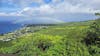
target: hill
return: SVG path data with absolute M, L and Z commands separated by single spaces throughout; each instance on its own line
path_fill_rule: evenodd
M 21 29 L 12 33 L 4 34 L 4 35 L 0 37 L 1 41 L 0 39 L 0 53 L 3 54 L 11 54 L 19 56 L 99 56 L 100 54 L 100 45 L 97 44 L 93 45 L 92 44 L 87 46 L 85 41 L 83 40 L 88 38 L 86 38 L 88 30 L 89 29 L 93 30 L 90 28 L 89 27 L 93 24 L 91 23 L 95 22 L 99 25 L 100 23 L 99 22 L 100 20 L 98 19 L 99 20 L 94 20 L 81 22 L 77 22 L 65 23 L 52 26 L 29 26 Z

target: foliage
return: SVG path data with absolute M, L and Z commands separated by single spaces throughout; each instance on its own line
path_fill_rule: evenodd
M 96 42 L 98 42 L 100 38 L 99 39 L 100 33 L 100 27 L 99 26 L 95 21 L 89 28 L 87 31 L 86 39 L 85 40 L 87 45 L 96 44 L 98 43 Z
M 16 32 L 20 32 L 20 34 L 18 36 L 16 35 L 16 39 L 14 39 L 10 41 L 0 41 L 0 53 L 5 54 L 12 54 L 20 56 L 99 56 L 100 52 L 99 49 L 100 51 L 99 45 L 94 45 L 86 46 L 85 43 L 82 42 L 83 39 L 87 36 L 89 35 L 85 33 L 89 32 L 93 33 L 97 32 L 96 27 L 98 30 L 98 26 L 94 27 L 95 25 L 95 24 L 91 26 L 88 25 L 90 24 L 95 21 L 88 21 L 86 22 L 70 23 L 63 24 L 54 26 L 49 26 L 48 28 L 44 29 L 39 29 L 42 27 L 29 27 L 25 29 L 23 29 L 20 31 L 15 32 L 14 34 L 18 33 Z M 8 34 L 0 37 L 1 38 L 5 38 L 6 35 L 6 39 L 9 35 L 10 39 L 13 34 Z M 98 34 L 100 33 L 95 33 L 99 36 L 97 37 L 100 37 Z M 26 33 L 24 34 L 21 33 L 21 32 L 25 33 L 24 32 Z M 40 31 L 37 31 L 38 29 Z M 88 31 L 87 29 L 88 27 Z M 34 31 L 35 29 L 36 31 Z
M 100 27 L 99 22 L 98 24 L 99 18 L 97 22 L 97 20 L 92 24 L 91 24 L 86 33 L 86 38 L 84 40 L 87 46 L 88 46 L 89 52 L 91 55 L 95 56 L 99 56 L 100 54 Z
M 95 13 L 95 15 L 100 16 L 100 13 Z

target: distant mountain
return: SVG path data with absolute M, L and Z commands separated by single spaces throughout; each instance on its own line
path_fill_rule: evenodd
M 19 16 L 21 17 L 15 16 L 0 16 L 0 22 L 11 22 L 15 24 L 51 24 L 60 23 L 64 22 L 58 19 L 54 19 L 44 18 L 33 18 L 35 17 L 31 18 L 23 17 Z
M 93 14 L 86 14 L 82 13 L 84 14 L 69 14 L 59 15 L 59 17 L 56 17 L 56 15 L 52 15 L 48 17 L 33 17 L 35 16 L 31 17 L 27 17 L 17 16 L 0 16 L 0 22 L 4 21 L 8 21 L 14 23 L 28 24 L 52 24 L 56 23 L 69 22 L 81 21 L 92 20 L 96 19 L 96 16 Z M 52 18 L 49 18 L 50 17 Z
M 63 21 L 55 19 L 51 19 L 43 18 L 35 18 L 31 19 L 23 19 L 13 22 L 15 23 L 28 24 L 54 24 L 59 23 L 63 23 Z
M 99 18 L 93 14 L 89 14 L 89 13 L 71 13 L 71 14 L 65 14 L 65 15 L 61 15 L 61 18 L 58 18 L 66 22 L 78 22 L 79 21 L 95 20 L 96 18 Z M 62 19 L 61 19 L 62 18 Z

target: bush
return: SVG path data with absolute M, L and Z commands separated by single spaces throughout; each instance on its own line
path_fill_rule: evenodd
M 98 40 L 99 41 L 100 41 L 100 37 L 99 39 L 100 34 L 100 30 L 99 25 L 95 22 L 91 25 L 90 26 L 87 31 L 86 36 L 86 38 L 84 39 L 87 45 L 96 45 Z

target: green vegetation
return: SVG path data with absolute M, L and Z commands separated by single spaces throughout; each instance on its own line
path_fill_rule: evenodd
M 99 56 L 100 54 L 100 24 L 99 26 L 100 23 L 98 25 L 98 21 L 94 22 L 93 21 L 93 25 L 92 23 L 87 30 L 86 34 L 87 32 L 86 37 L 84 40 L 89 50 L 89 53 L 93 55 L 91 56 Z M 100 21 L 100 19 L 98 19 L 99 21 Z
M 53 26 L 48 26 L 46 29 L 44 26 L 38 27 L 33 27 L 31 26 L 16 32 L 3 35 L 4 36 L 0 36 L 0 39 L 4 38 L 9 39 L 8 35 L 9 37 L 10 35 L 10 39 L 12 39 L 13 40 L 8 41 L 4 41 L 0 40 L 0 53 L 3 54 L 12 54 L 20 56 L 100 56 L 100 29 L 99 20 L 100 22 L 99 18 L 98 20 L 88 21 L 82 22 L 78 22 L 66 23 Z M 16 38 L 17 39 L 13 39 L 11 38 Z M 42 29 L 39 28 L 43 27 L 42 28 Z M 18 34 L 19 33 L 21 34 Z
M 100 16 L 100 13 L 95 13 L 95 15 Z

